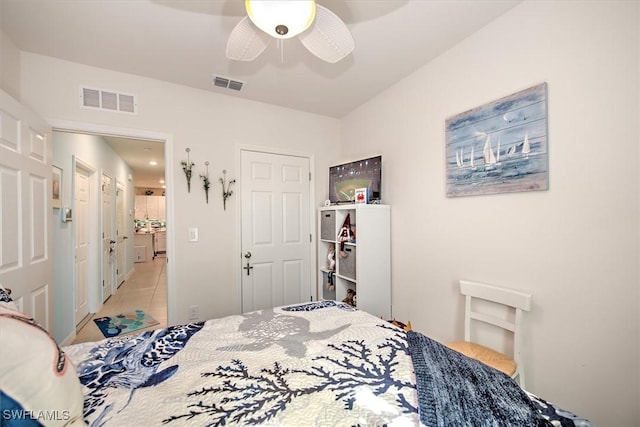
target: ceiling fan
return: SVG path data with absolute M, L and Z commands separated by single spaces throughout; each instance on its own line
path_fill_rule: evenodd
M 274 37 L 280 44 L 283 40 L 297 36 L 303 45 L 312 53 L 319 58 L 330 63 L 336 63 L 351 53 L 355 47 L 355 43 L 349 30 L 342 20 L 331 11 L 312 0 L 245 0 L 245 8 L 248 14 L 236 26 L 232 31 L 228 40 L 226 51 L 226 56 L 230 59 L 244 61 L 252 61 L 262 53 Z

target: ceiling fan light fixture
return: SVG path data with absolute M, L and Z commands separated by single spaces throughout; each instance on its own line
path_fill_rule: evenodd
M 250 20 L 261 30 L 273 37 L 281 39 L 291 38 L 305 31 L 313 23 L 316 13 L 316 5 L 314 0 L 245 0 L 245 7 Z

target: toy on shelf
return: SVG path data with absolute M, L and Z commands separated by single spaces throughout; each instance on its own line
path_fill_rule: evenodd
M 335 288 L 334 281 L 335 267 L 336 263 L 335 258 L 335 245 L 331 244 L 329 248 L 327 257 L 328 261 L 327 270 L 328 268 L 327 281 L 328 279 L 327 285 L 327 289 L 333 291 Z
M 335 258 L 335 245 L 331 244 L 329 248 L 327 257 L 328 259 L 328 264 L 327 268 L 331 271 L 335 271 L 335 267 L 336 263 Z
M 344 243 L 356 243 L 355 234 L 351 225 L 350 214 L 347 214 L 343 224 L 338 234 L 337 239 L 340 244 L 340 257 L 345 258 L 347 257 L 347 253 L 344 250 Z
M 355 290 L 351 289 L 347 289 L 347 293 L 346 297 L 341 301 L 355 307 L 356 307 L 357 303 L 357 298 Z

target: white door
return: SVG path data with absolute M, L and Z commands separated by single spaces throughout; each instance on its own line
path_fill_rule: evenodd
M 116 280 L 114 290 L 124 282 L 125 274 L 125 245 L 124 243 L 127 238 L 126 236 L 125 221 L 125 206 L 124 202 L 125 198 L 125 188 L 121 183 L 117 182 L 116 197 Z
M 52 149 L 51 130 L 47 124 L 4 91 L 0 91 L 0 284 L 12 290 L 12 296 L 21 310 L 32 317 L 46 329 L 53 333 L 53 256 L 52 249 L 53 217 L 61 211 L 52 209 L 52 170 L 51 163 Z
M 115 244 L 112 219 L 112 205 L 111 201 L 112 195 L 111 177 L 103 174 L 102 179 L 102 300 L 105 301 L 112 295 L 112 283 L 114 279 L 115 256 Z
M 241 291 L 243 312 L 308 301 L 312 296 L 311 277 L 310 175 L 310 165 L 309 158 L 241 150 L 241 214 L 242 270 Z
M 73 219 L 75 226 L 75 272 L 76 310 L 75 317 L 77 325 L 89 314 L 89 267 L 90 245 L 90 224 L 89 213 L 91 196 L 90 191 L 90 178 L 88 172 L 78 167 L 75 172 L 74 206 Z

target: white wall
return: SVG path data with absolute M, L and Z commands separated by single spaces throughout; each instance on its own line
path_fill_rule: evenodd
M 111 148 L 102 137 L 93 135 L 84 135 L 60 132 L 53 132 L 53 164 L 63 169 L 63 176 L 61 192 L 63 206 L 73 207 L 72 177 L 74 172 L 72 158 L 74 156 L 96 169 L 95 180 L 97 193 L 92 195 L 95 201 L 101 201 L 101 193 L 99 187 L 101 183 L 101 174 L 104 173 L 112 177 L 114 191 L 116 180 L 124 184 L 126 197 L 125 204 L 126 211 L 133 209 L 134 191 L 132 182 L 127 180 L 127 176 L 132 173 L 130 168 Z M 53 210 L 54 252 L 54 329 L 56 341 L 63 342 L 75 333 L 75 323 L 83 319 L 74 319 L 75 302 L 74 295 L 74 254 L 73 249 L 75 244 L 72 223 L 61 223 L 59 210 Z M 93 294 L 100 292 L 100 275 L 99 264 L 102 259 L 100 233 L 100 222 L 97 221 L 98 227 L 93 234 L 95 241 L 92 255 L 97 262 L 96 276 L 92 276 L 90 282 L 93 286 Z M 127 235 L 132 236 L 133 219 L 126 216 Z M 129 239 L 126 253 L 131 254 L 133 249 L 133 239 Z M 133 259 L 130 255 L 127 270 L 132 268 Z M 115 208 L 115 194 L 111 204 Z
M 342 120 L 342 155 L 355 158 L 374 149 L 383 155 L 383 199 L 392 206 L 393 313 L 396 318 L 411 321 L 415 329 L 444 341 L 462 338 L 463 302 L 457 290 L 457 280 L 465 278 L 523 289 L 534 294 L 534 309 L 526 318 L 527 388 L 603 426 L 640 426 L 639 404 L 639 196 L 639 15 L 637 2 L 548 2 L 526 1 Z M 459 198 L 445 198 L 445 118 L 545 81 L 548 85 L 550 187 L 549 191 Z
M 0 87 L 15 98 L 16 100 L 20 100 L 20 51 L 15 45 L 11 39 L 6 36 L 4 32 L 0 29 Z
M 168 254 L 174 275 L 175 297 L 169 304 L 169 323 L 182 323 L 188 321 L 188 306 L 198 305 L 201 319 L 237 313 L 239 309 L 236 280 L 239 269 L 238 227 L 237 194 L 227 201 L 227 211 L 223 210 L 218 178 L 226 168 L 229 178 L 237 177 L 236 150 L 241 145 L 280 149 L 315 155 L 315 168 L 318 172 L 315 199 L 323 202 L 327 192 L 327 168 L 337 157 L 339 149 L 339 120 L 184 87 L 155 80 L 81 65 L 34 54 L 21 52 L 21 88 L 23 101 L 48 120 L 88 123 L 94 126 L 168 135 L 171 139 L 173 163 L 167 164 L 166 174 L 173 176 L 173 187 L 168 179 L 167 197 L 172 199 L 174 219 L 170 226 L 175 234 L 174 256 Z M 80 109 L 78 100 L 80 85 L 137 94 L 139 114 L 133 115 Z M 186 147 L 191 148 L 190 159 L 195 162 L 191 193 L 187 193 L 185 177 L 179 162 L 186 157 Z M 199 176 L 207 159 L 212 182 L 209 204 L 206 204 Z M 189 227 L 198 227 L 200 242 L 188 243 Z M 176 314 L 171 318 L 172 308 Z M 59 336 L 66 336 L 63 330 Z

